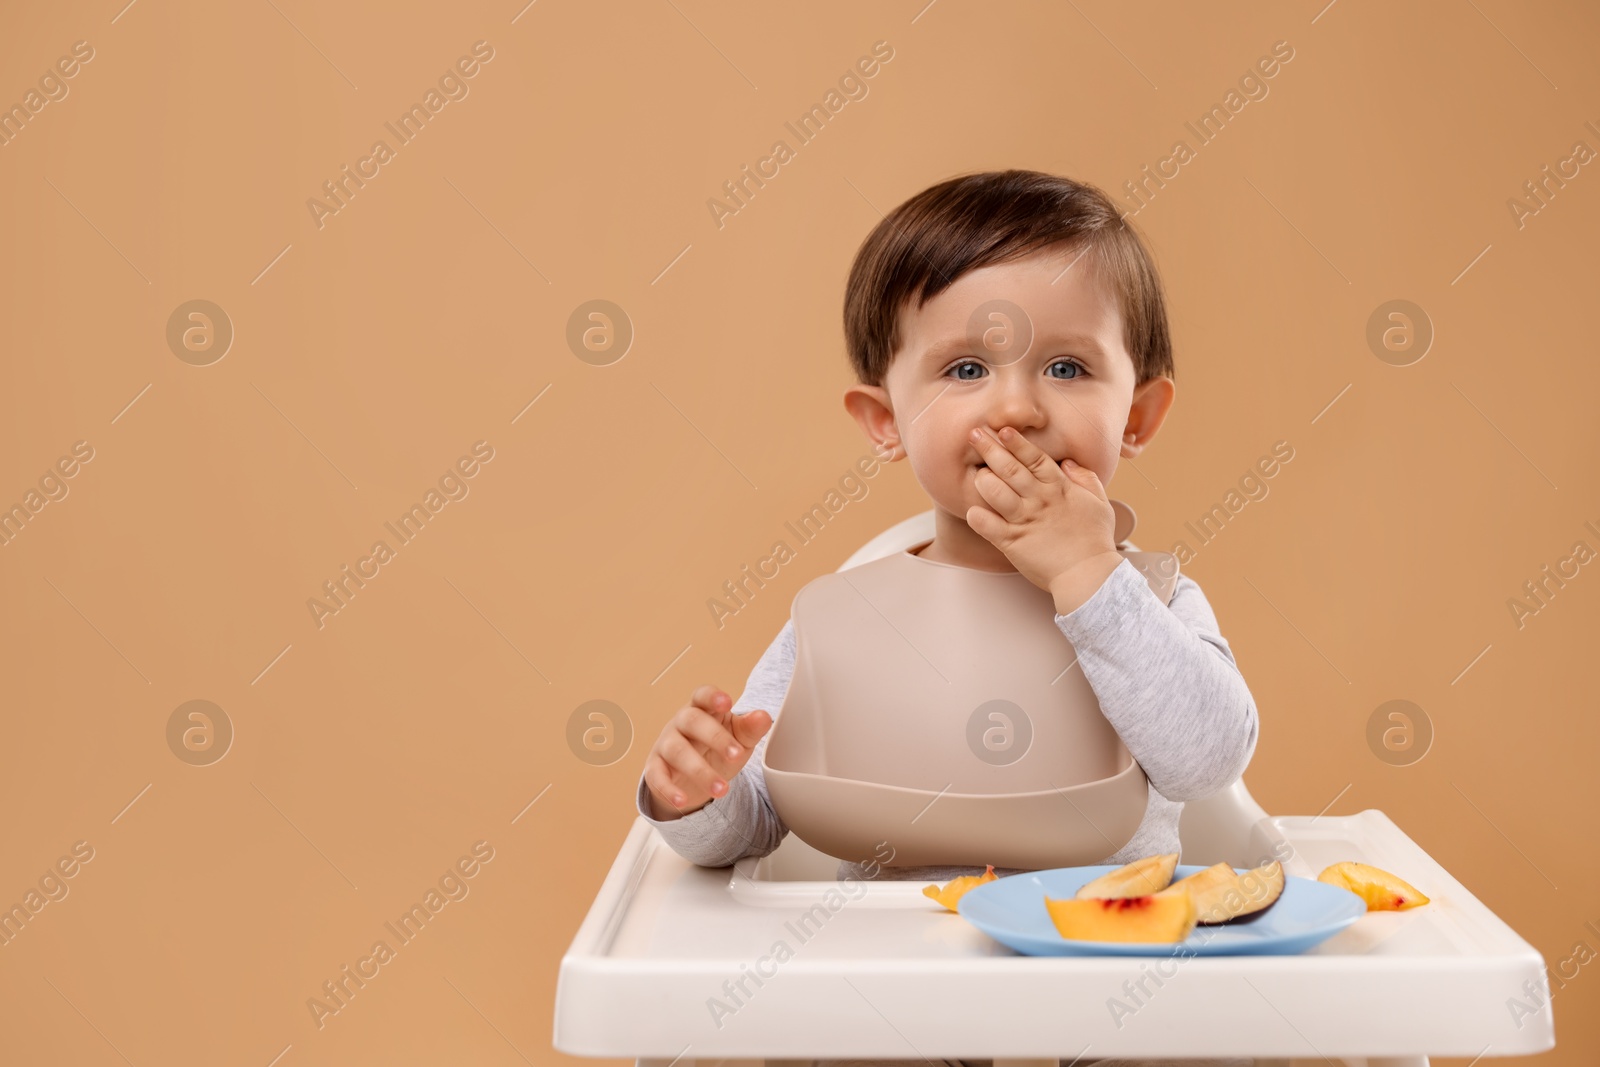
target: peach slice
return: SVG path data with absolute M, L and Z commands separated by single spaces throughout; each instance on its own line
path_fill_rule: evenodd
M 1354 892 L 1365 900 L 1368 910 L 1407 910 L 1429 903 L 1431 899 L 1399 877 L 1385 870 L 1355 861 L 1344 861 L 1330 865 L 1319 874 L 1318 880 Z
M 1187 889 L 1174 886 L 1152 894 L 1114 898 L 1081 898 L 1053 899 L 1046 895 L 1043 900 L 1048 913 L 1059 934 L 1066 939 L 1117 942 L 1178 942 L 1187 937 L 1196 924 L 1197 914 L 1193 897 Z
M 942 888 L 935 884 L 926 885 L 923 889 L 923 894 L 936 901 L 952 912 L 956 912 L 959 900 L 969 890 L 980 884 L 996 880 L 993 865 L 988 864 L 983 875 L 975 875 L 959 876 L 951 880 Z
M 1183 886 L 1194 897 L 1199 924 L 1217 924 L 1257 913 L 1271 906 L 1280 897 L 1284 887 L 1284 876 L 1280 862 L 1271 861 L 1240 875 L 1228 863 L 1218 863 L 1174 882 L 1172 886 Z
M 1178 853 L 1151 856 L 1137 860 L 1088 882 L 1075 893 L 1075 899 L 1099 899 L 1132 898 L 1152 895 L 1168 887 L 1177 864 Z

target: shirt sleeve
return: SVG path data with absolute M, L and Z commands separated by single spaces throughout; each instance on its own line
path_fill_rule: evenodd
M 1077 659 L 1105 714 L 1158 792 L 1173 801 L 1199 800 L 1224 788 L 1242 774 L 1254 752 L 1259 731 L 1256 705 L 1199 584 L 1180 573 L 1170 603 L 1164 605 L 1132 562 L 1124 558 L 1090 599 L 1069 614 L 1054 616 L 1058 626 L 1077 652 Z
M 750 673 L 744 691 L 731 708 L 732 715 L 744 714 L 754 710 L 767 710 L 775 723 L 757 744 L 746 764 L 729 781 L 729 791 L 693 813 L 671 820 L 658 820 L 650 816 L 647 785 L 641 772 L 636 798 L 639 814 L 654 826 L 674 851 L 699 866 L 725 867 L 746 856 L 765 856 L 776 850 L 788 831 L 771 804 L 764 777 L 763 760 L 795 668 L 796 644 L 793 620 L 788 620 Z

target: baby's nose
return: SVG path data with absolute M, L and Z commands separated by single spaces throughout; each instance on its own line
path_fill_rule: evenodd
M 1020 432 L 1025 428 L 1037 427 L 1043 424 L 1045 410 L 1029 385 L 1018 385 L 997 390 L 989 411 L 989 426 L 996 434 L 1003 426 L 1010 426 Z

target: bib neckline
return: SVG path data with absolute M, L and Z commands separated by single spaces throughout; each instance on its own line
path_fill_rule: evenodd
M 949 563 L 944 561 L 927 559 L 917 554 L 918 551 L 932 544 L 935 538 L 928 538 L 901 551 L 900 555 L 924 565 L 997 578 L 1010 578 L 1028 580 L 1018 571 L 991 571 Z

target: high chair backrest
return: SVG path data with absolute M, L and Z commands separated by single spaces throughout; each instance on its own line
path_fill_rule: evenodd
M 1264 854 L 1264 840 L 1256 826 L 1268 816 L 1249 792 L 1241 777 L 1217 793 L 1197 801 L 1186 802 L 1180 818 L 1179 834 L 1182 845 L 1182 863 L 1208 865 L 1218 862 L 1227 862 L 1235 866 L 1251 866 L 1269 857 Z M 842 571 L 903 550 L 935 537 L 934 511 L 930 509 L 908 518 L 883 531 L 861 546 L 837 569 Z M 1131 542 L 1124 542 L 1131 550 L 1139 547 Z

